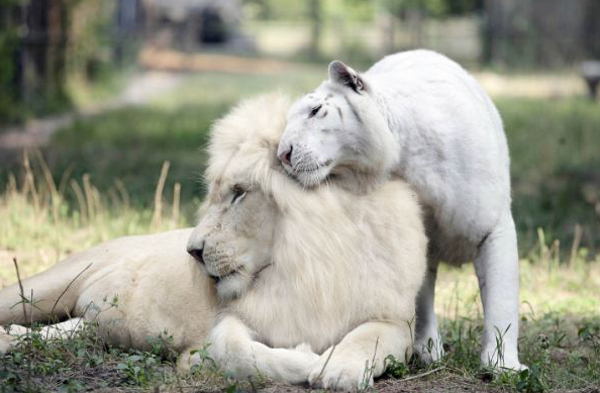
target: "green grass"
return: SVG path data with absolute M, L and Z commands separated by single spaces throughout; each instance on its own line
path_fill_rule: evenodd
M 413 362 L 407 366 L 397 365 L 375 386 L 379 390 L 391 389 L 453 391 L 465 388 L 474 391 L 590 391 L 600 383 L 600 254 L 600 109 L 597 103 L 578 98 L 543 100 L 496 98 L 504 120 L 512 155 L 514 216 L 519 230 L 521 258 L 521 361 L 531 366 L 529 373 L 493 375 L 479 365 L 482 314 L 476 278 L 472 266 L 440 270 L 437 294 L 437 307 L 448 356 L 440 363 L 428 366 Z M 301 73 L 265 75 L 225 75 L 209 73 L 189 77 L 181 87 L 143 107 L 124 108 L 81 120 L 57 133 L 48 147 L 28 154 L 28 166 L 23 166 L 22 152 L 0 151 L 0 184 L 3 189 L 0 199 L 0 287 L 16 281 L 11 258 L 18 258 L 23 277 L 48 268 L 68 254 L 117 236 L 161 231 L 192 224 L 195 209 L 205 193 L 201 181 L 205 158 L 203 149 L 211 123 L 242 97 L 278 88 L 294 94 L 313 88 L 324 75 L 321 69 L 307 69 Z M 238 384 L 218 372 L 201 370 L 189 377 L 176 377 L 172 356 L 166 351 L 143 352 L 107 347 L 94 341 L 93 326 L 89 332 L 67 341 L 46 343 L 34 338 L 25 339 L 19 350 L 0 359 L 1 391 L 102 389 L 126 391 L 153 390 L 167 391 L 248 390 L 265 387 L 275 391 L 277 385 L 262 380 L 258 385 Z M 154 199 L 163 161 L 171 162 L 158 207 Z M 180 199 L 175 194 L 176 184 L 182 185 Z M 413 378 L 405 382 L 393 379 Z
M 194 367 L 190 375 L 176 375 L 174 365 L 176 355 L 171 346 L 171 340 L 168 335 L 154 339 L 150 351 L 138 351 L 115 347 L 108 348 L 98 339 L 97 325 L 88 323 L 81 333 L 63 340 L 45 340 L 38 332 L 21 338 L 18 347 L 12 352 L 0 358 L 0 378 L 3 382 L 0 392 L 86 391 L 106 389 L 110 391 L 160 391 L 164 392 L 251 391 L 266 389 L 270 391 L 307 391 L 301 387 L 282 386 L 259 377 L 252 381 L 235 381 L 218 369 L 212 360 L 205 354 L 201 365 Z M 599 381 L 598 372 L 600 365 L 600 320 L 591 318 L 575 321 L 553 314 L 549 314 L 535 321 L 534 326 L 524 322 L 524 333 L 521 345 L 523 358 L 530 366 L 529 370 L 518 373 L 494 373 L 478 365 L 478 346 L 481 328 L 470 320 L 463 318 L 446 323 L 443 328 L 447 356 L 440 362 L 427 366 L 413 358 L 408 365 L 391 361 L 386 374 L 376 382 L 374 391 L 429 391 L 452 392 L 469 388 L 470 391 L 501 392 L 539 392 L 550 391 L 593 392 Z
M 153 339 L 151 343 L 152 349 L 148 351 L 138 351 L 117 347 L 106 348 L 106 343 L 99 339 L 98 325 L 94 323 L 87 323 L 79 334 L 60 340 L 47 340 L 35 328 L 31 335 L 20 337 L 17 349 L 0 358 L 0 380 L 2 380 L 1 392 L 45 392 L 49 391 L 68 392 L 91 391 L 101 390 L 108 391 L 183 391 L 221 391 L 228 388 L 235 388 L 239 385 L 217 369 L 213 360 L 205 357 L 203 362 L 192 369 L 190 375 L 177 375 L 173 367 L 177 354 L 172 347 L 172 337 L 164 336 Z M 244 387 L 249 384 L 241 383 Z
M 278 89 L 293 94 L 298 94 L 316 84 L 322 75 L 310 70 L 307 76 L 281 74 L 271 75 L 223 75 L 207 73 L 189 78 L 175 93 L 164 95 L 146 107 L 130 107 L 112 111 L 90 118 L 82 119 L 57 133 L 49 145 L 41 150 L 57 182 L 66 173 L 71 178 L 80 180 L 84 174 L 89 174 L 92 183 L 104 192 L 118 192 L 115 181 L 121 181 L 127 189 L 132 205 L 138 208 L 147 208 L 153 202 L 157 176 L 164 161 L 170 161 L 170 171 L 165 189 L 171 191 L 177 181 L 182 185 L 183 210 L 191 223 L 193 208 L 204 194 L 201 178 L 205 159 L 203 151 L 210 125 L 243 97 Z M 0 190 L 6 182 L 10 173 L 17 175 L 22 165 L 22 152 L 0 150 Z M 68 192 L 64 196 L 72 201 L 75 196 Z
M 549 239 L 558 239 L 563 247 L 572 244 L 576 224 L 580 224 L 582 229 L 582 245 L 591 250 L 597 250 L 600 244 L 600 105 L 583 98 L 568 98 L 553 100 L 509 99 L 497 99 L 496 101 L 503 118 L 511 152 L 511 168 L 513 184 L 513 210 L 520 236 L 522 252 L 527 251 L 536 244 L 538 228 L 544 228 Z

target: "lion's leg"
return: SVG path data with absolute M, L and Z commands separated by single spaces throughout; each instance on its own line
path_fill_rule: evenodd
M 442 341 L 439 333 L 437 320 L 434 309 L 435 289 L 437 274 L 438 262 L 434 261 L 429 263 L 425 278 L 417 298 L 415 350 L 423 362 L 429 363 L 433 361 L 438 361 L 443 355 L 443 350 Z
M 83 318 L 73 318 L 66 321 L 59 323 L 51 325 L 44 326 L 40 331 L 40 335 L 45 338 L 50 339 L 63 339 L 70 338 L 84 327 L 84 322 Z
M 85 271 L 89 264 L 80 256 L 74 256 L 60 262 L 48 270 L 35 275 L 22 281 L 23 291 L 18 283 L 0 290 L 0 325 L 6 325 L 12 323 L 27 325 L 33 322 L 55 321 L 69 316 L 75 305 L 78 294 L 76 289 L 78 286 L 76 280 L 79 273 Z M 82 280 L 81 276 L 77 280 Z
M 385 322 L 368 322 L 359 326 L 347 334 L 340 343 L 324 352 L 319 359 L 318 363 L 310 373 L 309 381 L 311 385 L 317 385 L 326 389 L 337 389 L 347 391 L 353 391 L 365 388 L 373 384 L 373 379 L 384 372 L 386 367 L 385 358 L 392 354 L 398 361 L 405 362 L 412 353 L 412 323 L 408 321 L 404 324 L 398 325 Z
M 476 272 L 478 277 L 484 311 L 484 327 L 481 359 L 483 364 L 518 370 L 524 367 L 519 363 L 517 346 L 518 334 L 519 281 L 519 271 L 516 232 L 512 217 L 509 212 L 496 228 L 489 235 L 481 246 L 475 261 Z
M 63 322 L 51 325 L 44 326 L 39 332 L 41 338 L 49 340 L 54 339 L 64 339 L 73 337 L 75 333 L 83 328 L 84 322 L 82 318 L 74 318 Z M 0 354 L 7 352 L 13 348 L 18 341 L 18 337 L 24 336 L 30 333 L 32 329 L 19 325 L 13 325 L 15 324 L 9 326 L 7 330 L 0 328 Z
M 198 364 L 201 360 L 199 356 L 192 357 L 191 353 L 192 351 L 201 349 L 203 347 L 203 343 L 198 343 L 197 345 L 190 347 L 185 348 L 184 350 L 179 353 L 176 363 L 176 369 L 178 373 L 189 373 L 191 368 L 191 364 Z
M 250 329 L 234 316 L 225 316 L 213 329 L 209 337 L 210 346 L 208 348 L 209 353 L 219 366 L 230 372 L 238 379 L 250 377 L 259 373 L 269 378 L 289 383 L 301 383 L 307 381 L 309 372 L 320 358 L 307 347 L 293 349 L 271 348 L 253 339 Z M 194 355 L 191 360 L 192 365 L 199 360 L 198 356 Z
M 42 327 L 39 331 L 40 336 L 45 339 L 63 339 L 70 338 L 74 334 L 83 328 L 84 320 L 81 318 L 73 318 L 66 321 Z M 11 325 L 8 327 L 8 331 L 11 335 L 18 336 L 22 336 L 30 333 L 31 329 L 20 325 Z

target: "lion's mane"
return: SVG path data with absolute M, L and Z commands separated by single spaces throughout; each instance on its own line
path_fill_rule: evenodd
M 266 269 L 248 292 L 228 306 L 227 310 L 236 314 L 244 321 L 269 345 L 276 347 L 289 347 L 307 341 L 318 353 L 336 343 L 349 331 L 365 321 L 375 320 L 406 324 L 411 331 L 414 324 L 415 300 L 425 272 L 426 243 L 420 208 L 415 193 L 405 183 L 398 181 L 386 183 L 368 195 L 357 196 L 333 185 L 324 184 L 309 192 L 284 173 L 276 157 L 277 145 L 283 130 L 291 100 L 282 94 L 270 94 L 243 102 L 228 115 L 214 125 L 209 145 L 209 164 L 205 175 L 209 184 L 217 184 L 226 176 L 230 165 L 242 166 L 265 195 L 273 200 L 278 211 L 271 267 Z

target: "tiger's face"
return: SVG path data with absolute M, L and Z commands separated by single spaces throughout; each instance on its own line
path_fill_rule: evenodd
M 341 94 L 333 94 L 330 88 L 324 84 L 314 92 L 305 96 L 294 104 L 288 113 L 286 129 L 278 148 L 278 156 L 282 162 L 285 170 L 306 186 L 312 186 L 324 180 L 336 165 L 345 148 L 343 134 L 352 132 L 351 128 L 356 128 L 356 122 L 351 120 L 351 113 Z
M 302 97 L 293 105 L 288 113 L 286 129 L 280 141 L 277 154 L 286 171 L 306 187 L 312 187 L 346 168 L 362 169 L 372 166 L 373 156 L 379 148 L 380 141 L 373 137 L 377 135 L 371 128 L 381 128 L 383 121 L 369 88 L 361 76 L 349 67 L 340 62 L 332 62 L 329 67 L 329 80 L 325 81 L 313 92 Z

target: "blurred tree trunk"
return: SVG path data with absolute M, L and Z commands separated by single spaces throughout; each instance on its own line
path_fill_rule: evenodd
M 585 18 L 583 31 L 584 35 L 583 39 L 586 49 L 586 56 L 590 58 L 600 59 L 600 1 L 596 0 L 588 0 L 585 12 Z
M 64 90 L 66 79 L 66 45 L 68 37 L 68 30 L 69 26 L 68 19 L 68 7 L 63 0 L 51 0 L 47 2 L 48 4 L 48 13 L 47 42 L 45 83 L 46 97 L 62 101 L 66 99 L 66 94 Z
M 66 104 L 67 96 L 65 90 L 66 58 L 68 35 L 68 6 L 66 0 L 32 0 L 24 5 L 25 24 L 27 33 L 23 38 L 20 54 L 22 70 L 22 81 L 23 97 L 26 104 L 31 105 L 44 112 L 49 104 L 61 107 Z
M 484 0 L 483 7 L 484 11 L 483 42 L 483 59 L 485 63 L 494 62 L 510 66 L 561 67 L 573 65 L 586 58 L 600 58 L 600 0 L 573 0 L 569 1 L 559 0 Z
M 21 26 L 23 18 L 22 13 L 22 8 L 15 1 L 9 2 L 0 2 L 0 125 L 6 122 L 10 122 L 18 120 L 22 112 L 17 104 L 21 99 L 21 73 L 20 60 L 18 55 L 19 35 L 19 26 Z
M 383 13 L 385 19 L 381 25 L 383 26 L 384 46 L 384 51 L 383 55 L 394 53 L 396 50 L 396 42 L 395 38 L 396 34 L 396 22 L 397 24 L 396 16 L 388 11 Z
M 421 48 L 423 45 L 423 34 L 424 12 L 421 7 L 411 7 L 407 9 L 407 20 L 408 24 L 411 28 L 412 33 L 412 48 Z
M 320 45 L 322 26 L 322 17 L 321 0 L 310 0 L 309 5 L 309 16 L 312 22 L 311 29 L 311 34 L 309 48 L 309 55 L 311 59 L 318 59 L 320 55 Z

